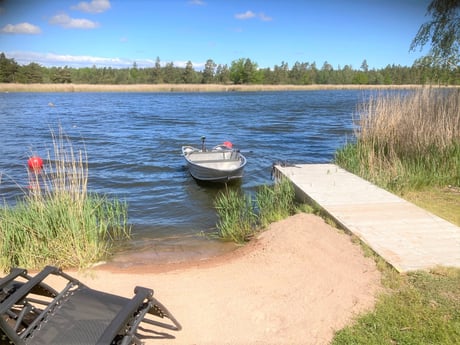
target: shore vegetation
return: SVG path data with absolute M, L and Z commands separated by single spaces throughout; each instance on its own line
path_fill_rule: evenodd
M 215 200 L 215 206 L 218 216 L 218 221 L 216 225 L 218 230 L 217 235 L 224 240 L 234 242 L 240 244 L 247 242 L 253 237 L 255 231 L 257 216 L 253 208 L 253 202 L 251 196 L 234 189 L 226 188 L 224 191 L 218 194 Z
M 460 226 L 460 90 L 438 90 L 428 88 L 395 94 L 388 93 L 376 96 L 358 108 L 356 140 L 336 152 L 335 162 L 340 166 Z M 427 272 L 421 271 L 399 274 L 368 248 L 368 255 L 373 255 L 382 273 L 382 282 L 385 288 L 377 302 L 375 310 L 357 318 L 356 323 L 337 332 L 332 344 L 433 344 L 450 345 L 457 344 L 460 337 L 460 268 L 437 267 Z
M 215 207 L 218 215 L 217 230 L 217 235 L 224 240 L 242 244 L 250 240 L 260 230 L 267 227 L 270 223 L 284 219 L 296 212 L 295 197 L 294 187 L 290 181 L 282 178 L 272 185 L 263 185 L 259 187 L 254 196 L 242 193 L 239 191 L 228 187 L 217 195 L 215 199 Z
M 82 150 L 75 151 L 71 143 L 60 128 L 58 135 L 52 134 L 54 155 L 49 154 L 46 165 L 28 167 L 29 185 L 23 196 L 14 206 L 4 205 L 0 210 L 0 268 L 4 271 L 13 267 L 26 267 L 30 269 L 40 269 L 47 264 L 67 268 L 71 267 L 84 268 L 107 257 L 118 240 L 130 238 L 130 228 L 127 223 L 127 206 L 124 202 L 101 195 L 87 192 L 88 170 L 86 153 Z
M 431 198 L 435 193 L 437 201 L 446 200 L 445 209 L 441 211 L 447 219 L 458 224 L 458 214 L 460 214 L 460 133 L 460 89 L 439 89 L 426 88 L 402 93 L 386 93 L 371 97 L 369 101 L 358 106 L 356 137 L 356 141 L 348 144 L 336 152 L 335 162 L 344 168 L 384 188 L 401 196 L 432 211 L 436 211 L 436 203 L 424 202 L 424 198 Z
M 331 345 L 346 345 L 350 344 L 361 345 L 399 344 L 426 345 L 430 344 L 447 345 L 456 345 L 460 336 L 460 270 L 451 268 L 438 268 L 428 272 L 419 271 L 410 273 L 404 276 L 397 277 L 393 274 L 392 282 L 393 288 L 390 292 L 383 293 L 378 300 L 374 311 L 359 317 L 356 323 L 337 332 Z
M 144 83 L 134 84 L 83 84 L 67 83 L 63 84 L 47 83 L 31 83 L 27 84 L 17 83 L 0 83 L 0 92 L 10 93 L 29 92 L 70 92 L 121 92 L 125 93 L 132 92 L 148 92 L 157 93 L 180 92 L 194 93 L 195 92 L 230 92 L 295 91 L 339 90 L 367 90 L 371 89 L 382 90 L 387 90 L 416 89 L 423 88 L 423 85 L 409 84 L 387 85 L 332 84 L 310 84 L 304 85 L 282 84 L 277 85 L 267 84 L 216 84 L 218 83 L 204 84 L 170 83 L 154 84 L 148 84 Z M 448 86 L 448 88 L 454 88 L 459 86 Z M 445 88 L 445 86 L 440 86 L 440 88 Z

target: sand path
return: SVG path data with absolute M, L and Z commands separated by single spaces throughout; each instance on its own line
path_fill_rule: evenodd
M 291 344 L 328 344 L 336 331 L 352 321 L 355 315 L 373 307 L 377 293 L 380 289 L 380 275 L 372 259 L 364 257 L 360 246 L 352 243 L 349 236 L 326 224 L 321 218 L 306 214 L 298 214 L 285 220 L 273 224 L 254 241 L 232 253 L 208 260 L 185 264 L 137 266 L 125 269 L 108 266 L 97 267 L 90 273 L 69 272 L 92 288 L 130 297 L 135 286 L 139 285 L 155 289 L 154 296 L 166 306 L 184 327 L 180 332 L 168 332 L 174 335 L 175 339 L 160 340 L 156 339 L 145 339 L 146 344 Z

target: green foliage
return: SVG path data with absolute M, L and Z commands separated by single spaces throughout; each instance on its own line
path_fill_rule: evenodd
M 116 200 L 112 201 L 103 196 L 93 195 L 86 198 L 82 204 L 76 204 L 72 199 L 61 194 L 54 197 L 41 200 L 33 197 L 20 202 L 13 208 L 5 207 L 0 210 L 0 231 L 2 239 L 0 246 L 0 268 L 6 270 L 12 267 L 26 267 L 32 269 L 39 269 L 49 264 L 62 267 L 75 267 L 82 268 L 107 257 L 113 244 L 118 240 L 124 238 L 129 238 L 129 232 L 126 221 L 127 205 Z
M 219 64 L 216 69 L 215 79 L 217 83 L 226 84 L 230 83 L 230 71 L 227 65 L 221 65 Z
M 155 63 L 155 65 L 151 72 L 151 76 L 150 81 L 151 83 L 158 84 L 163 82 L 163 74 L 161 66 L 161 62 L 159 57 L 157 57 Z
M 362 345 L 398 344 L 429 345 L 429 344 L 450 345 L 458 344 L 460 337 L 460 269 L 438 269 L 431 272 L 417 272 L 411 273 L 401 279 L 397 287 L 390 292 L 381 295 L 374 311 L 358 318 L 356 324 L 345 328 L 337 333 L 331 345 L 351 344 Z
M 3 83 L 8 83 L 15 82 L 15 75 L 20 67 L 16 62 L 14 59 L 8 59 L 4 53 L 0 53 L 0 82 Z
M 295 85 L 328 84 L 332 85 L 343 84 L 377 85 L 428 84 L 443 84 L 460 85 L 460 68 L 432 65 L 431 60 L 423 59 L 416 61 L 412 67 L 408 67 L 397 65 L 388 65 L 382 69 L 369 69 L 365 59 L 359 70 L 353 69 L 351 65 L 335 68 L 326 61 L 320 70 L 316 67 L 316 62 L 302 62 L 296 61 L 290 69 L 288 63 L 283 61 L 280 66 L 276 65 L 272 68 L 259 68 L 257 63 L 247 58 L 242 58 L 232 61 L 230 68 L 225 64 L 215 64 L 212 59 L 208 59 L 203 70 L 195 70 L 190 60 L 185 67 L 174 66 L 172 62 L 162 64 L 158 56 L 153 67 L 141 68 L 134 63 L 132 68 L 92 67 L 73 68 L 68 66 L 46 68 L 34 63 L 24 66 L 20 66 L 12 59 L 7 59 L 4 53 L 0 53 L 0 82 L 11 83 L 15 82 L 24 83 L 64 83 L 87 84 L 176 84 L 183 83 L 192 84 L 199 83 L 208 84 L 212 83 L 225 84 L 257 84 L 274 85 L 291 84 Z
M 215 206 L 219 216 L 219 220 L 217 226 L 220 237 L 225 240 L 232 241 L 236 243 L 243 243 L 249 240 L 253 235 L 255 230 L 256 216 L 253 210 L 252 201 L 251 197 L 248 195 L 244 195 L 233 189 L 226 188 L 225 192 L 221 193 L 216 197 Z
M 257 83 L 258 77 L 257 64 L 253 62 L 249 59 L 244 59 L 243 58 L 236 60 L 232 61 L 230 68 L 230 80 L 235 84 L 252 84 Z
M 275 65 L 273 71 L 272 75 L 272 79 L 274 84 L 288 84 L 289 82 L 289 68 L 287 63 L 283 61 L 281 64 L 281 66 Z
M 15 76 L 16 82 L 23 83 L 42 83 L 43 81 L 43 75 L 42 68 L 39 64 L 35 63 L 31 63 L 25 66 L 21 66 L 18 70 L 18 72 Z
M 203 76 L 202 83 L 207 84 L 209 84 L 215 82 L 215 70 L 217 66 L 217 64 L 215 64 L 213 60 L 209 59 L 206 62 L 203 72 Z
M 40 269 L 46 265 L 83 268 L 109 255 L 112 247 L 117 241 L 130 237 L 130 229 L 127 224 L 127 205 L 117 200 L 110 200 L 106 197 L 87 193 L 87 179 L 88 173 L 86 155 L 81 151 L 75 151 L 61 129 L 58 136 L 53 135 L 54 155 L 42 169 L 29 169 L 29 189 L 13 208 L 6 205 L 0 209 L 0 268 L 5 270 L 15 266 L 26 267 L 30 269 Z
M 249 194 L 243 194 L 233 189 L 226 188 L 226 190 L 218 194 L 215 200 L 215 207 L 219 216 L 219 220 L 217 224 L 218 234 L 220 238 L 238 243 L 243 243 L 251 239 L 258 230 L 267 226 L 271 223 L 288 217 L 296 211 L 294 202 L 295 198 L 294 189 L 291 182 L 285 178 L 272 186 L 261 186 L 257 192 L 254 200 Z
M 434 66 L 442 66 L 449 69 L 459 68 L 460 58 L 460 1 L 456 0 L 432 0 L 428 7 L 427 12 L 431 16 L 431 20 L 421 26 L 416 36 L 412 42 L 410 49 L 414 50 L 418 47 L 424 47 L 429 41 L 431 46 L 428 56 L 424 59 L 427 64 Z
M 382 95 L 363 105 L 360 110 L 359 128 L 357 134 L 357 139 L 355 143 L 349 144 L 336 152 L 335 162 L 346 169 L 394 192 L 401 193 L 409 189 L 419 189 L 430 186 L 460 185 L 460 89 L 445 89 L 441 90 L 425 89 L 406 94 L 394 95 Z
M 183 82 L 189 84 L 197 83 L 199 82 L 198 77 L 196 72 L 193 68 L 193 63 L 192 65 L 191 61 L 188 61 L 185 68 L 183 75 Z
M 70 69 L 66 66 L 64 68 L 58 67 L 60 68 L 56 68 L 56 67 L 51 69 L 52 73 L 50 75 L 50 82 L 55 83 L 71 83 L 72 78 L 71 77 L 71 73 Z
M 264 185 L 259 188 L 256 194 L 256 202 L 258 209 L 258 214 L 260 226 L 265 227 L 272 223 L 286 218 L 294 213 L 295 209 L 294 201 L 295 199 L 295 192 L 292 183 L 286 179 L 282 179 L 272 187 Z

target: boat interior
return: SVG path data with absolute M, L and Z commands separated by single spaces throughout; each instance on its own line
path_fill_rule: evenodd
M 188 155 L 188 159 L 192 162 L 201 166 L 215 169 L 226 170 L 233 170 L 239 168 L 242 164 L 242 160 L 240 156 L 237 152 L 233 151 L 208 151 L 206 152 L 194 152 Z

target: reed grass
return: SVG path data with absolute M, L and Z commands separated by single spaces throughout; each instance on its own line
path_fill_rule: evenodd
M 400 94 L 382 94 L 360 105 L 356 141 L 337 151 L 335 159 L 337 164 L 424 207 L 453 222 L 458 221 L 460 174 L 460 89 L 433 89 L 427 88 Z M 359 317 L 355 323 L 336 333 L 332 345 L 351 344 L 439 344 L 450 345 L 457 344 L 460 337 L 460 269 L 439 267 L 429 272 L 413 272 L 406 275 L 395 274 L 394 269 L 381 266 L 382 278 L 386 290 L 378 299 L 375 310 Z
M 109 84 L 31 84 L 9 83 L 0 83 L 0 92 L 236 92 L 285 91 L 298 91 L 321 90 L 356 90 L 379 89 L 414 89 L 421 88 L 421 85 L 352 85 L 348 84 L 340 85 L 248 85 L 222 84 L 125 84 L 121 85 Z
M 48 163 L 41 169 L 28 169 L 30 187 L 14 207 L 5 206 L 0 209 L 0 268 L 5 270 L 15 266 L 37 269 L 49 264 L 62 267 L 75 267 L 82 268 L 107 257 L 118 240 L 130 238 L 130 229 L 127 223 L 127 204 L 116 199 L 111 200 L 105 196 L 87 193 L 88 173 L 87 154 L 82 150 L 75 151 L 70 141 L 60 128 L 57 136 L 52 132 L 54 151 L 54 156 L 48 155 Z
M 245 194 L 233 189 L 226 188 L 225 191 L 218 194 L 215 200 L 215 205 L 219 218 L 218 222 L 216 226 L 218 230 L 217 235 L 222 239 L 241 244 L 249 240 L 261 229 L 266 227 L 271 223 L 286 218 L 295 213 L 296 209 L 295 204 L 295 194 L 293 184 L 287 179 L 281 179 L 271 186 L 266 185 L 260 186 L 253 198 L 250 194 Z
M 397 192 L 402 192 L 409 189 L 418 189 L 428 186 L 460 185 L 460 89 L 439 89 L 425 88 L 418 90 L 397 94 L 391 93 L 382 94 L 370 98 L 368 102 L 361 104 L 358 109 L 358 128 L 356 132 L 356 142 L 347 145 L 336 152 L 335 163 L 387 189 Z
M 243 194 L 237 190 L 226 188 L 225 191 L 218 194 L 215 200 L 215 207 L 219 216 L 219 219 L 217 224 L 218 234 L 223 240 L 230 241 L 241 244 L 249 240 L 254 235 L 257 217 L 254 212 L 252 200 L 251 196 L 247 194 Z
M 295 209 L 295 192 L 292 184 L 288 179 L 282 178 L 272 186 L 264 185 L 259 188 L 255 196 L 258 213 L 259 225 L 263 228 L 267 227 L 270 223 L 284 219 L 293 214 Z

